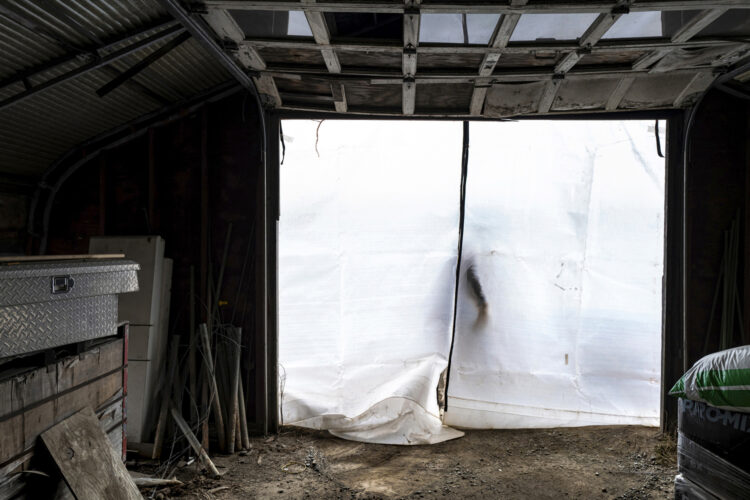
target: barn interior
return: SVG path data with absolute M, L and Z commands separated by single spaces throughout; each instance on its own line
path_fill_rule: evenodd
M 745 0 L 186 0 L 11 0 L 0 4 L 0 374 L 0 498 L 10 498 L 593 498 L 747 498 L 750 494 L 745 408 L 674 397 L 669 390 L 705 355 L 748 345 L 750 286 L 750 203 L 750 4 Z M 514 392 L 534 400 L 534 411 L 509 411 L 509 363 L 529 357 L 517 376 L 535 379 Z M 467 336 L 484 310 L 520 343 Z M 610 174 L 605 197 L 615 209 L 595 211 L 588 197 L 604 171 Z M 520 266 L 517 274 L 487 274 L 482 251 Z M 592 322 L 583 313 L 597 296 L 614 304 L 606 316 Z M 585 256 L 598 241 L 600 263 L 615 265 L 624 281 L 616 282 Z M 442 304 L 433 304 L 402 307 L 420 293 Z M 577 270 L 566 282 L 560 259 Z M 503 282 L 516 285 L 497 300 Z M 535 279 L 550 286 L 535 295 Z M 344 301 L 345 272 L 353 277 Z M 366 371 L 381 360 L 388 369 Z M 609 142 L 627 145 L 604 152 Z

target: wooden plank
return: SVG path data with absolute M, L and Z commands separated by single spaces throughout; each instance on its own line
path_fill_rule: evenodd
M 616 110 L 629 89 L 635 80 L 635 78 L 621 78 L 616 87 L 610 96 L 605 106 L 605 110 L 611 111 Z
M 538 109 L 538 113 L 542 114 L 544 113 L 548 113 L 550 110 L 555 97 L 562 82 L 562 79 L 555 79 L 548 81 L 539 102 Z
M 273 106 L 281 106 L 283 102 L 273 77 L 265 74 L 255 78 L 257 88 L 260 93 L 266 96 L 268 103 Z
M 695 15 L 682 26 L 671 38 L 671 42 L 676 43 L 683 43 L 688 41 L 723 14 L 728 10 L 725 8 L 706 8 Z M 658 61 L 674 50 L 674 46 L 655 50 L 647 54 L 645 54 L 633 63 L 633 70 L 642 70 L 652 66 Z M 710 7 L 707 3 L 704 7 Z
M 593 13 L 610 12 L 613 2 L 609 0 L 565 1 L 537 1 L 522 7 L 516 6 L 506 2 L 485 2 L 463 3 L 436 0 L 423 5 L 422 13 L 489 13 L 494 14 L 515 13 L 519 14 L 530 13 Z M 382 13 L 403 13 L 406 7 L 397 3 L 381 1 L 347 1 L 344 5 L 337 1 L 320 1 L 313 4 L 301 4 L 296 0 L 203 0 L 203 5 L 210 9 L 257 10 L 267 10 L 282 11 L 297 10 L 325 12 Z M 659 10 L 667 11 L 690 10 L 724 7 L 729 8 L 750 9 L 746 0 L 639 0 L 631 6 L 631 12 L 641 12 Z
M 590 47 L 598 43 L 602 37 L 615 23 L 623 14 L 621 13 L 601 13 L 593 23 L 586 30 L 579 40 L 579 45 L 583 47 Z
M 331 86 L 332 95 L 334 100 L 334 104 L 337 112 L 344 113 L 347 111 L 347 103 L 345 89 L 343 84 L 332 83 Z
M 410 115 L 414 114 L 415 110 L 416 90 L 416 82 L 412 79 L 410 80 L 404 79 L 402 85 L 402 94 L 403 98 L 402 107 L 402 111 L 404 115 Z
M 117 253 L 115 254 L 82 254 L 60 255 L 48 255 L 26 256 L 8 256 L 0 257 L 0 263 L 11 263 L 56 261 L 75 260 L 112 259 L 120 259 L 126 256 L 123 254 Z
M 476 83 L 488 85 L 494 83 L 509 82 L 545 81 L 556 77 L 549 68 L 528 67 L 497 71 L 490 77 L 483 77 L 462 71 L 426 73 L 416 78 L 418 84 Z M 314 78 L 320 80 L 365 83 L 369 85 L 400 85 L 403 79 L 391 70 L 377 73 L 371 76 L 359 74 L 351 74 L 346 71 L 340 76 L 336 76 L 302 67 L 294 67 L 294 71 L 303 78 Z M 624 77 L 653 78 L 661 78 L 664 74 L 654 74 L 644 71 L 633 71 L 629 66 L 621 65 L 613 65 L 600 68 L 575 68 L 565 75 L 565 79 L 618 79 Z M 670 75 L 693 75 L 700 72 L 712 72 L 713 68 L 709 66 L 697 67 L 670 71 Z M 278 72 L 278 67 L 273 69 Z
M 28 498 L 28 495 L 24 492 L 30 483 L 40 480 L 38 475 L 20 474 L 21 471 L 29 469 L 30 463 L 34 455 L 34 450 L 30 449 L 29 451 L 15 459 L 0 469 L 0 499 L 20 498 Z M 122 421 L 119 422 L 120 425 L 114 428 L 105 426 L 100 416 L 100 426 L 107 435 L 109 441 L 116 453 L 122 445 Z M 65 490 L 70 491 L 62 480 L 62 486 Z M 71 493 L 69 498 L 74 498 Z
M 408 0 L 405 3 L 408 7 L 403 16 L 403 44 L 402 67 L 402 77 L 404 78 L 402 86 L 402 108 L 403 114 L 408 115 L 413 114 L 415 109 L 416 91 L 416 83 L 414 79 L 417 72 L 417 50 L 419 43 L 419 34 L 421 17 L 418 8 L 420 2 Z
M 329 47 L 330 43 L 330 33 L 324 17 L 321 12 L 311 11 L 305 11 L 305 15 L 311 30 L 314 39 L 317 44 L 326 47 L 319 49 L 323 58 L 327 68 L 330 73 L 341 73 L 341 64 L 335 51 Z M 315 0 L 303 0 L 303 3 L 315 3 Z
M 68 486 L 77 498 L 100 498 L 132 500 L 140 500 L 142 497 L 124 465 L 112 448 L 105 434 L 98 425 L 98 421 L 91 408 L 87 407 L 43 433 L 41 438 L 61 472 Z
M 554 70 L 554 74 L 563 75 L 569 71 L 584 55 L 576 51 L 575 51 L 567 54 L 556 66 Z
M 30 407 L 15 415 L 0 421 L 0 464 L 32 448 L 38 436 L 50 427 L 86 406 L 99 407 L 122 391 L 122 373 L 118 371 L 95 381 L 81 386 L 56 398 L 52 398 L 39 405 Z
M 21 411 L 65 391 L 85 385 L 91 380 L 115 369 L 123 365 L 123 339 L 117 339 L 110 342 L 101 344 L 79 355 L 67 357 L 58 361 L 54 364 L 23 372 L 3 380 L 0 385 L 0 420 L 11 413 Z
M 686 103 L 686 99 L 690 96 L 703 91 L 714 81 L 714 75 L 707 73 L 697 73 L 678 95 L 673 104 L 675 108 L 683 107 Z
M 715 9 L 705 9 L 698 13 L 689 20 L 672 36 L 671 40 L 674 42 L 684 42 L 696 35 L 728 10 L 725 8 L 717 8 Z
M 603 39 L 591 47 L 591 52 L 597 54 L 641 52 L 663 48 L 695 48 L 717 46 L 733 46 L 744 41 L 745 37 L 699 37 L 679 43 L 663 38 L 621 39 Z M 554 41 L 517 42 L 512 45 L 499 48 L 494 47 L 445 43 L 433 43 L 419 46 L 419 54 L 452 54 L 468 55 L 505 53 L 510 54 L 532 54 L 539 51 L 562 52 L 577 50 L 581 46 L 576 42 Z M 402 53 L 403 44 L 386 41 L 349 41 L 330 42 L 329 47 L 341 51 L 380 54 L 391 54 Z M 257 48 L 280 48 L 292 50 L 309 50 L 318 48 L 314 41 L 283 39 L 246 38 L 242 43 Z
M 491 38 L 489 45 L 492 48 L 505 48 L 507 45 L 521 17 L 519 14 L 504 14 L 498 22 Z M 522 4 L 526 4 L 525 0 Z
M 470 105 L 470 114 L 473 116 L 478 116 L 482 114 L 487 92 L 489 87 L 483 86 L 481 87 L 476 87 L 474 88 Z

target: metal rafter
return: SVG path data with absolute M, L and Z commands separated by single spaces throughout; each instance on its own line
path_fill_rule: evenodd
M 182 32 L 185 29 L 178 25 L 170 25 L 169 27 L 124 47 L 67 72 L 36 85 L 27 85 L 25 90 L 6 99 L 0 102 L 0 110 L 4 109 L 21 102 L 38 93 L 49 89 L 85 74 L 91 71 L 101 68 L 135 52 L 150 46 L 178 33 Z M 39 70 L 37 73 L 43 71 L 47 70 Z

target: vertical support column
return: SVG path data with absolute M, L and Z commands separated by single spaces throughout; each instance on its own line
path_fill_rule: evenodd
M 254 286 L 255 291 L 254 295 L 255 299 L 254 306 L 257 310 L 253 343 L 255 350 L 254 358 L 255 420 L 258 426 L 257 431 L 266 435 L 269 431 L 269 422 L 268 418 L 269 408 L 269 380 L 268 329 L 269 322 L 268 309 L 268 290 L 269 278 L 268 265 L 269 261 L 268 248 L 269 207 L 268 202 L 268 159 L 267 144 L 263 144 L 259 168 L 255 222 L 257 230 L 255 261 L 257 265 Z M 258 109 L 258 127 L 262 126 L 261 121 L 265 118 L 260 114 L 266 112 L 262 109 Z
M 278 345 L 278 228 L 280 213 L 280 164 L 279 147 L 280 117 L 275 114 L 269 114 L 267 120 L 268 127 L 266 148 L 267 154 L 267 243 L 267 375 L 267 419 L 269 432 L 277 432 L 279 428 L 279 419 L 280 403 L 279 398 Z
M 677 399 L 667 394 L 669 390 L 683 372 L 683 352 L 684 264 L 683 241 L 685 220 L 684 215 L 685 184 L 684 167 L 684 132 L 685 118 L 683 113 L 669 119 L 667 125 L 666 171 L 665 182 L 665 227 L 662 322 L 661 427 L 663 432 L 672 432 L 677 426 Z

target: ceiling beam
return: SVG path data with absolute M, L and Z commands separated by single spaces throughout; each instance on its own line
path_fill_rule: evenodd
M 335 107 L 336 111 L 340 113 L 346 113 L 348 108 L 347 103 L 345 89 L 344 85 L 340 83 L 331 83 L 331 89 Z
M 301 81 L 307 80 L 323 82 L 339 81 L 345 84 L 349 82 L 367 85 L 402 85 L 403 79 L 399 70 L 375 68 L 365 74 L 345 70 L 340 74 L 332 74 L 319 71 L 303 65 L 298 66 L 270 67 L 261 74 L 275 77 Z M 474 73 L 441 71 L 424 74 L 415 78 L 417 84 L 453 84 L 468 83 L 489 86 L 495 83 L 511 83 L 537 81 L 546 81 L 558 78 L 549 68 L 525 67 L 497 72 L 489 77 L 480 77 Z M 588 68 L 579 67 L 566 74 L 565 80 L 621 79 L 629 77 L 646 78 L 663 78 L 664 74 L 656 74 L 645 71 L 633 71 L 629 65 L 610 65 L 602 67 Z M 669 75 L 693 75 L 697 73 L 712 73 L 716 68 L 707 65 L 698 67 L 674 70 Z
M 414 114 L 416 97 L 416 85 L 415 78 L 417 71 L 417 49 L 419 45 L 420 17 L 419 7 L 422 0 L 404 0 L 407 9 L 404 14 L 403 19 L 403 40 L 402 63 L 402 111 L 404 115 L 409 115 Z
M 244 71 L 251 69 L 257 71 L 266 70 L 267 66 L 255 47 L 251 44 L 244 42 L 244 33 L 231 15 L 225 10 L 213 9 L 202 15 L 203 19 L 219 38 L 223 44 L 222 51 L 231 53 L 235 63 Z M 282 100 L 272 76 L 262 75 L 253 79 L 256 88 L 270 106 L 275 107 L 282 105 Z
M 689 104 L 688 99 L 689 97 L 704 91 L 713 82 L 714 78 L 713 74 L 709 73 L 697 73 L 679 94 L 673 103 L 674 108 L 679 108 Z
M 550 112 L 552 104 L 562 82 L 562 79 L 556 78 L 547 82 L 539 101 L 538 106 L 538 114 L 544 114 Z
M 309 25 L 315 41 L 317 45 L 321 46 L 320 51 L 327 68 L 330 73 L 341 73 L 341 65 L 337 55 L 330 45 L 331 41 L 330 34 L 325 18 L 322 12 L 312 11 L 305 10 L 305 15 Z M 302 3 L 306 5 L 314 4 L 316 0 L 302 0 Z
M 435 0 L 421 6 L 422 13 L 490 13 L 494 14 L 555 13 L 606 13 L 611 11 L 612 0 L 565 1 L 541 0 L 522 6 L 515 6 L 505 2 L 478 1 L 471 3 L 460 3 L 448 1 Z M 202 0 L 203 7 L 211 9 L 254 10 L 266 10 L 283 11 L 298 10 L 322 12 L 384 13 L 403 13 L 409 8 L 404 4 L 381 1 L 320 1 L 309 4 L 303 4 L 295 0 Z M 716 8 L 733 8 L 750 9 L 747 0 L 639 0 L 633 4 L 631 11 L 652 11 L 656 10 L 669 11 L 711 9 Z
M 174 27 L 179 24 L 173 19 L 168 20 L 162 19 L 159 22 L 145 26 L 105 45 L 82 53 L 80 49 L 76 49 L 69 53 L 53 60 L 44 63 L 15 73 L 0 81 L 0 89 L 15 84 L 20 83 L 36 75 L 40 75 L 61 66 L 73 63 L 80 63 L 83 56 L 91 62 L 96 60 L 103 53 L 115 50 L 125 44 L 129 44 L 137 41 L 154 32 L 163 30 Z
M 272 104 L 277 106 L 281 105 L 281 100 L 272 78 L 265 75 L 254 80 L 248 75 L 246 67 L 228 54 L 216 42 L 215 35 L 207 24 L 206 19 L 193 18 L 184 8 L 179 0 L 160 0 L 160 2 L 168 12 L 178 20 L 193 36 L 209 54 L 213 57 L 245 88 L 251 91 L 260 93 L 264 91 L 269 92 L 269 87 L 262 85 L 270 80 L 276 95 L 271 97 L 273 100 Z M 210 11 L 207 15 L 211 15 Z
M 154 51 L 149 54 L 129 68 L 95 91 L 100 97 L 104 97 L 111 92 L 132 78 L 186 41 L 191 38 L 190 32 L 182 32 Z
M 607 53 L 640 52 L 665 48 L 694 48 L 741 44 L 746 43 L 747 37 L 702 37 L 679 43 L 673 43 L 667 38 L 654 38 L 603 40 L 591 47 L 591 53 L 602 54 Z M 576 50 L 581 47 L 577 43 L 563 42 L 516 42 L 501 48 L 483 46 L 454 44 L 420 44 L 419 54 L 463 54 L 468 55 L 485 54 L 493 54 L 499 58 L 499 54 L 531 54 L 538 51 L 557 51 L 566 52 Z M 333 49 L 339 51 L 393 54 L 402 53 L 403 45 L 396 42 L 348 42 L 332 42 L 329 46 Z M 314 50 L 320 47 L 313 41 L 278 39 L 246 38 L 242 43 L 257 48 L 278 48 L 308 50 Z
M 479 76 L 490 76 L 493 72 L 501 56 L 502 50 L 506 48 L 518 22 L 521 16 L 518 14 L 505 14 L 500 17 L 488 45 L 488 50 L 485 54 L 479 69 Z M 470 112 L 473 116 L 482 114 L 487 91 L 487 87 L 475 85 L 470 104 Z M 529 0 L 511 0 L 511 5 L 518 6 L 524 6 Z
M 141 40 L 126 46 L 94 61 L 59 75 L 36 85 L 28 85 L 25 90 L 6 99 L 0 102 L 0 110 L 5 109 L 21 102 L 40 92 L 44 91 L 114 62 L 139 50 L 143 49 L 159 42 L 170 36 L 183 31 L 183 27 L 176 25 L 172 26 Z
M 621 16 L 629 12 L 629 0 L 625 0 L 614 6 L 611 12 L 607 13 L 601 13 L 597 17 L 578 40 L 579 49 L 570 52 L 559 62 L 555 68 L 555 74 L 563 75 L 569 71 L 582 59 L 584 55 L 591 52 L 592 47 L 596 45 L 604 35 L 617 21 Z
M 610 95 L 605 106 L 605 110 L 612 111 L 618 109 L 619 105 L 629 89 L 635 80 L 635 78 L 631 77 L 627 77 L 619 80 L 619 81 L 613 92 Z
M 684 43 L 691 39 L 728 10 L 727 8 L 706 8 L 696 14 L 681 27 L 671 38 L 671 43 Z M 674 50 L 674 46 L 669 48 L 658 49 L 644 55 L 633 63 L 633 68 L 640 70 L 645 69 L 650 67 Z

